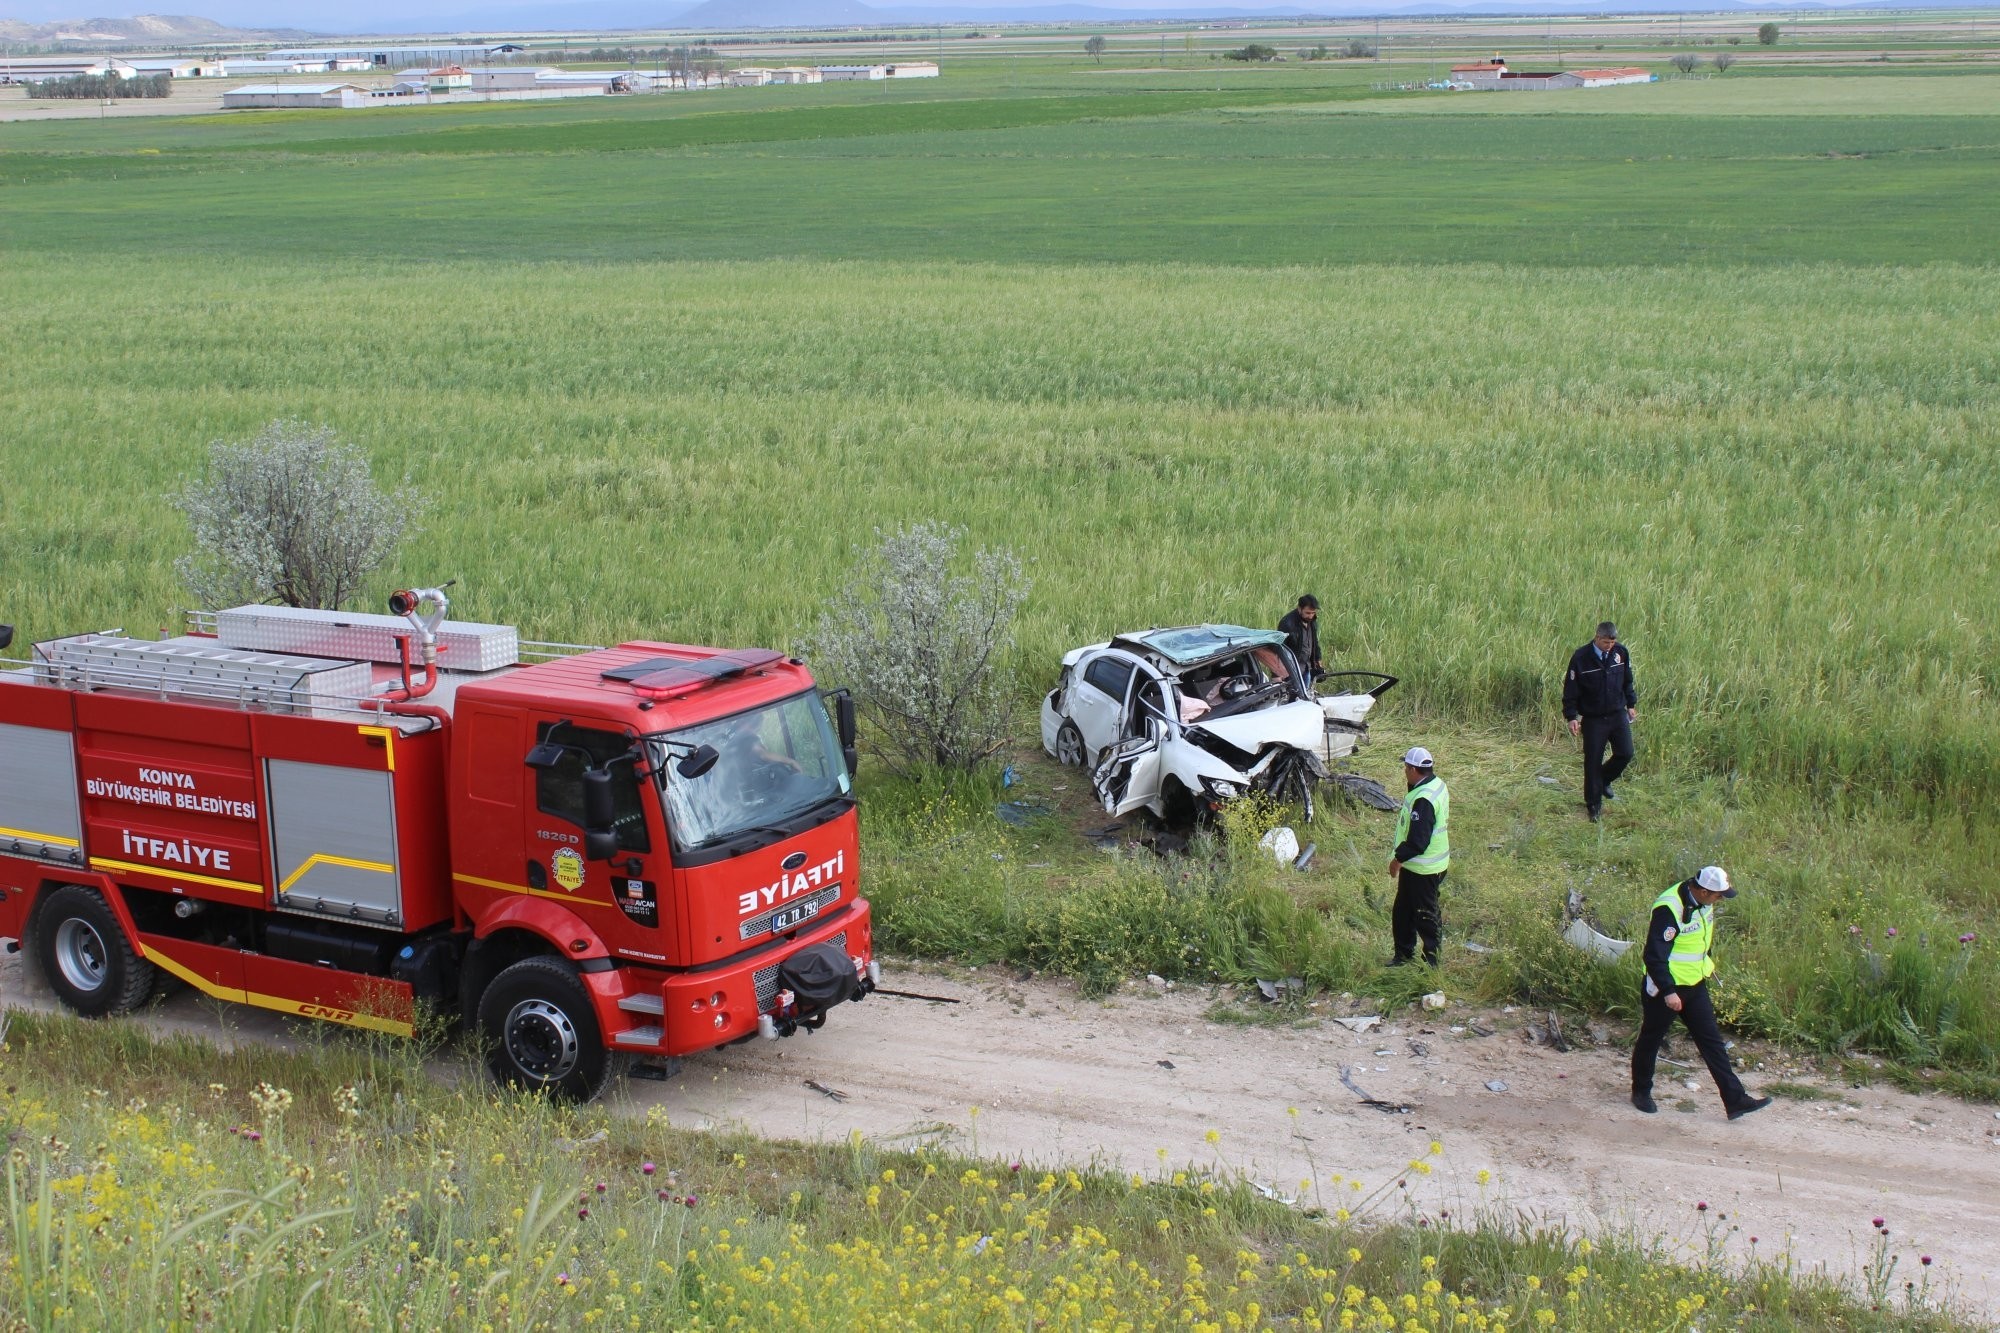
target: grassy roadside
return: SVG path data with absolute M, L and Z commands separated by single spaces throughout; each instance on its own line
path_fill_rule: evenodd
M 602 1107 L 561 1108 L 434 1080 L 413 1043 L 377 1044 L 334 1034 L 300 1054 L 251 1045 L 225 1052 L 189 1038 L 156 1038 L 133 1025 L 13 1014 L 0 1051 L 0 1121 L 11 1143 L 0 1235 L 0 1314 L 20 1328 L 185 1327 L 348 1329 L 428 1327 L 982 1327 L 1407 1328 L 1664 1327 L 1714 1319 L 1740 1327 L 1955 1328 L 1928 1283 L 1905 1288 L 1872 1273 L 1853 1291 L 1767 1263 L 1743 1272 L 1672 1267 L 1658 1249 L 1614 1238 L 1592 1242 L 1534 1228 L 1489 1199 L 1460 1217 L 1412 1213 L 1398 1184 L 1430 1162 L 1386 1163 L 1366 1180 L 1303 1181 L 1297 1207 L 1265 1199 L 1246 1182 L 1164 1163 L 1154 1178 L 1116 1176 L 1057 1162 L 994 1163 L 922 1150 L 888 1152 L 864 1141 L 806 1146 L 688 1132 L 656 1118 L 620 1119 Z
M 1257 836 L 1292 812 L 1244 808 L 1184 857 L 1161 857 L 1133 847 L 1106 855 L 1082 835 L 1109 822 L 1089 801 L 1087 777 L 1030 752 L 1015 755 L 1018 784 L 923 788 L 876 782 L 864 803 L 870 895 L 889 951 L 981 962 L 1002 959 L 1068 975 L 1101 992 L 1149 972 L 1173 979 L 1237 981 L 1292 976 L 1329 991 L 1359 990 L 1401 1005 L 1438 986 L 1459 997 L 1521 1000 L 1637 1022 L 1638 954 L 1607 967 L 1560 942 L 1569 893 L 1581 893 L 1598 928 L 1626 940 L 1640 938 L 1652 899 L 1664 885 L 1710 861 L 1728 865 L 1744 893 L 1723 911 L 1716 993 L 1725 1020 L 1743 1032 L 1821 1054 L 1882 1059 L 1897 1082 L 1989 1098 L 2000 1095 L 2000 970 L 1977 925 L 1989 907 L 1977 886 L 2000 846 L 1976 821 L 1856 801 L 1828 806 L 1785 784 L 1691 772 L 1645 752 L 1600 825 L 1583 820 L 1577 797 L 1579 765 L 1568 742 L 1499 729 L 1415 727 L 1392 708 L 1358 767 L 1401 794 L 1395 755 L 1410 742 L 1429 745 L 1454 793 L 1454 865 L 1446 885 L 1447 950 L 1443 972 L 1385 969 L 1393 889 L 1385 871 L 1393 816 L 1331 799 L 1300 841 L 1319 845 L 1307 872 L 1281 867 L 1256 850 Z M 1018 828 L 995 817 L 998 801 L 1024 802 L 1030 819 Z

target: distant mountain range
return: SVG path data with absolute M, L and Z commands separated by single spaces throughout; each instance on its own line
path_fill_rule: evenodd
M 197 45 L 207 43 L 232 43 L 268 37 L 288 39 L 302 34 L 293 29 L 244 30 L 230 27 L 203 17 L 167 15 L 145 15 L 128 18 L 86 18 L 34 23 L 0 17 L 0 42 L 28 45 L 51 45 L 61 43 L 144 46 Z
M 710 0 L 697 4 L 635 0 L 467 0 L 461 9 L 375 26 L 367 35 L 463 33 L 504 34 L 550 32 L 614 34 L 667 29 L 725 31 L 939 25 L 957 28 L 1011 24 L 1113 24 L 1146 21 L 1185 23 L 1269 19 L 1447 16 L 1451 17 L 1702 12 L 1776 13 L 1858 7 L 1815 0 L 1779 6 L 1734 0 L 1619 0 L 1601 3 L 1594 0 L 1410 0 L 1386 5 L 1359 0 L 1331 3 L 1191 7 L 1184 2 L 1138 9 L 1083 3 L 1024 5 L 865 4 L 860 0 Z M 0 18 L 0 41 L 21 45 L 178 46 L 270 40 L 294 42 L 328 35 L 329 28 L 241 29 L 193 16 L 146 15 L 132 18 L 96 18 L 34 23 Z M 1932 0 L 1925 9 L 1987 7 L 1992 0 Z

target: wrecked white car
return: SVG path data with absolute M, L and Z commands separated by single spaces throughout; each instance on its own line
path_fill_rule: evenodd
M 1351 753 L 1366 732 L 1366 714 L 1396 678 L 1369 672 L 1339 673 L 1381 681 L 1372 690 L 1319 697 L 1279 632 L 1227 625 L 1205 625 L 1131 633 L 1066 653 L 1058 682 L 1044 700 L 1041 714 L 1043 747 L 1061 763 L 1087 767 L 1106 812 L 1119 816 L 1142 808 L 1173 824 L 1214 813 L 1225 802 L 1255 788 L 1299 804 L 1311 820 L 1314 782 L 1329 775 L 1326 763 Z

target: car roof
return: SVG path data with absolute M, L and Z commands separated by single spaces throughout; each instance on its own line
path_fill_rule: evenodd
M 1188 667 L 1255 647 L 1276 645 L 1286 641 L 1283 633 L 1273 630 L 1260 630 L 1234 625 L 1219 624 L 1157 629 L 1120 635 L 1112 640 L 1110 646 L 1162 659 L 1177 667 Z

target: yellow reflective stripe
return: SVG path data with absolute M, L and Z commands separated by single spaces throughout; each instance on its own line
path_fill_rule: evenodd
M 261 896 L 266 892 L 263 885 L 195 874 L 161 867 L 92 857 L 89 864 L 95 869 L 141 873 L 236 890 Z
M 548 898 L 565 903 L 583 903 L 600 906 L 607 905 L 603 898 L 579 897 L 574 893 L 535 889 L 527 886 L 492 880 L 456 872 L 453 877 L 457 881 L 505 892 Z
M 395 755 L 395 729 L 386 727 L 370 726 L 361 726 L 356 729 L 361 734 L 367 736 L 379 736 L 383 738 L 387 754 L 387 771 L 392 773 L 396 770 Z
M 215 998 L 297 1016 L 314 1018 L 405 1037 L 413 1035 L 413 1023 L 312 1002 L 293 1000 L 221 985 L 186 967 L 156 948 L 148 948 L 141 943 L 140 952 L 143 957 L 193 987 Z
M 394 866 L 385 863 L 365 861 L 326 854 L 314 854 L 308 858 L 279 885 L 280 893 L 289 891 L 294 884 L 316 865 L 332 865 L 385 874 L 394 874 Z
M 81 846 L 78 840 L 37 832 L 0 827 L 0 836 L 11 837 L 22 840 L 39 842 L 45 844 L 70 848 L 77 848 Z

